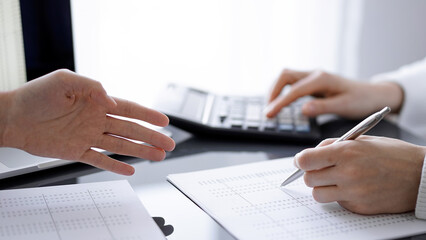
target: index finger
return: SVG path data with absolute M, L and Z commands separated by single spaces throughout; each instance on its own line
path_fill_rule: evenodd
M 294 160 L 296 166 L 305 171 L 309 171 L 318 170 L 336 165 L 337 162 L 340 158 L 338 153 L 341 148 L 343 144 L 349 144 L 349 140 L 337 143 L 315 148 L 306 149 L 296 155 Z
M 292 84 L 305 77 L 309 74 L 308 72 L 304 72 L 291 70 L 286 69 L 284 70 L 283 70 L 279 78 L 274 83 L 269 95 L 269 99 L 268 102 L 271 102 L 278 97 L 284 87 L 289 84 Z
M 117 106 L 108 109 L 110 114 L 131 118 L 140 120 L 159 126 L 168 126 L 169 120 L 167 116 L 155 110 L 145 107 L 134 102 L 114 97 L 114 99 L 117 104 Z
M 322 77 L 321 72 L 313 72 L 306 76 L 305 78 L 301 79 L 294 84 L 289 92 L 285 95 L 280 96 L 275 99 L 268 105 L 268 109 L 267 116 L 272 117 L 276 115 L 282 108 L 288 105 L 293 102 L 299 98 L 317 93 L 324 90 L 328 88 L 327 82 L 323 81 L 319 81 Z

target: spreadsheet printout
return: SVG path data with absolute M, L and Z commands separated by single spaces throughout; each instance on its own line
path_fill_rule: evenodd
M 85 239 L 119 240 L 154 239 L 165 239 L 164 235 L 150 216 L 127 181 L 112 181 L 106 182 L 79 184 L 48 187 L 7 190 L 0 191 L 0 239 L 16 240 L 27 239 L 31 240 L 38 239 L 48 240 Z
M 284 188 L 280 188 L 281 182 L 295 170 L 292 158 L 280 159 L 229 167 L 186 173 L 168 175 L 168 181 L 194 202 L 234 236 L 239 239 L 346 239 L 386 239 L 426 233 L 426 221 L 415 218 L 414 213 L 370 215 L 370 216 L 355 214 L 343 208 L 335 202 L 324 204 L 316 202 L 311 195 L 311 188 L 306 187 L 302 177 Z

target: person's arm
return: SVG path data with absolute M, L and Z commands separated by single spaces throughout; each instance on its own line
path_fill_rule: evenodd
M 14 93 L 11 91 L 9 92 L 0 92 L 0 147 L 4 147 L 4 134 L 7 123 L 8 111 L 10 109 L 12 94 Z
M 320 71 L 304 72 L 289 70 L 284 70 L 273 86 L 269 96 L 269 103 L 266 112 L 267 117 L 274 117 L 282 108 L 299 98 L 308 95 L 310 95 L 318 97 L 306 103 L 302 108 L 303 113 L 308 116 L 315 116 L 327 113 L 332 113 L 349 118 L 360 118 L 368 115 L 386 106 L 390 106 L 394 113 L 400 109 L 404 97 L 402 89 L 397 83 L 389 82 L 372 83 L 368 82 L 352 81 L 336 75 Z M 291 90 L 286 94 L 280 94 L 283 89 L 286 85 L 291 85 Z
M 126 163 L 113 159 L 92 149 L 97 148 L 124 155 L 128 155 L 151 160 L 162 160 L 165 156 L 165 151 L 173 150 L 175 143 L 171 138 L 133 122 L 114 117 L 119 116 L 141 120 L 154 125 L 163 126 L 168 125 L 168 119 L 164 114 L 142 106 L 136 103 L 108 96 L 100 83 L 67 70 L 59 70 L 29 82 L 9 95 L 2 95 L 1 103 L 6 105 L 1 111 L 7 109 L 1 121 L 2 141 L 1 146 L 18 148 L 35 155 L 83 162 L 103 169 L 122 174 L 129 175 L 134 174 L 134 168 Z M 148 144 L 140 144 L 128 139 L 140 141 Z

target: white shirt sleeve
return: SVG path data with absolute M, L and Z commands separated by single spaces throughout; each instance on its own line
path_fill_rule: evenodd
M 373 77 L 372 80 L 376 82 L 383 81 L 389 81 L 398 83 L 402 88 L 404 92 L 404 101 L 398 119 L 399 126 L 421 137 L 426 138 L 426 109 L 425 105 L 426 101 L 426 58 L 418 62 L 402 67 L 396 71 L 382 74 Z
M 426 138 L 426 105 L 425 107 L 426 99 L 426 58 L 421 61 L 402 67 L 396 71 L 375 76 L 372 80 L 376 82 L 385 81 L 397 82 L 402 88 L 404 92 L 404 101 L 399 114 L 398 121 L 399 126 L 421 137 Z M 421 179 L 416 203 L 415 214 L 417 218 L 426 219 L 426 170 L 425 157 L 423 164 Z

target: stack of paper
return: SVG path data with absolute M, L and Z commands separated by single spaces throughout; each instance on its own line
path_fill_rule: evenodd
M 211 170 L 169 175 L 168 180 L 216 220 L 222 226 L 238 239 L 354 239 L 385 239 L 417 234 L 426 233 L 426 221 L 416 219 L 413 213 L 377 215 L 373 216 L 358 215 L 345 210 L 336 203 L 324 204 L 317 203 L 311 196 L 311 189 L 305 186 L 302 178 L 290 184 L 283 190 L 279 187 L 283 180 L 295 170 L 291 159 L 281 159 Z
M 127 239 L 166 239 L 161 231 L 150 216 L 127 181 L 106 182 L 37 188 L 0 191 L 0 239 L 26 239 L 30 240 L 39 239 L 47 240 L 52 239 L 58 239 L 62 240 L 69 239 L 77 240 L 88 239 Z

